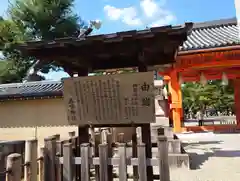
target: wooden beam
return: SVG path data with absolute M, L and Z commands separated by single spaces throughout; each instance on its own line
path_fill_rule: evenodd
M 218 52 L 211 52 L 198 54 L 182 56 L 178 56 L 174 67 L 179 71 L 185 71 L 186 69 L 193 68 L 198 68 L 198 69 L 214 67 L 223 67 L 240 66 L 240 50 L 228 50 L 230 51 Z
M 127 68 L 132 67 L 136 67 L 138 66 L 137 55 L 135 54 L 136 55 L 123 56 L 125 55 L 120 56 L 120 55 L 116 56 L 106 57 L 99 57 L 92 55 L 91 55 L 87 57 L 76 57 L 68 56 L 70 57 L 64 56 L 58 57 L 56 63 L 55 61 L 55 65 L 62 67 L 67 70 L 68 69 L 74 72 L 79 68 L 77 67 L 83 67 L 90 68 L 93 70 L 108 69 Z M 174 59 L 173 54 L 164 54 L 158 53 L 160 54 L 152 54 L 151 56 L 147 53 L 145 60 L 149 66 L 162 65 L 172 63 L 174 63 Z M 47 62 L 54 59 L 54 56 L 50 56 L 45 59 L 41 59 L 41 55 L 40 57 L 36 57 L 42 60 L 42 62 Z
M 94 45 L 93 43 L 78 47 L 75 43 L 69 44 L 65 44 L 62 46 L 56 46 L 47 48 L 42 46 L 42 49 L 29 49 L 23 50 L 26 54 L 31 55 L 37 56 L 41 59 L 45 58 L 50 56 L 54 58 L 55 60 L 62 56 L 81 57 L 88 57 L 92 55 L 108 55 L 112 56 L 121 54 L 128 55 L 136 54 L 138 52 L 138 48 L 140 45 L 145 52 L 154 53 L 159 53 L 161 52 L 167 54 L 175 52 L 178 47 L 180 40 L 172 40 L 167 37 L 162 35 L 163 36 L 158 36 L 141 40 L 129 39 L 123 40 L 120 42 L 113 42 L 109 43 L 98 41 L 94 41 Z

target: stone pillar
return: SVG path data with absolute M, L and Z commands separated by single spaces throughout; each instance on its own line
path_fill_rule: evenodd
M 168 103 L 167 94 L 165 90 L 163 81 L 161 80 L 156 80 L 154 81 L 155 87 L 155 107 L 156 123 L 150 124 L 153 126 L 169 126 L 169 114 Z

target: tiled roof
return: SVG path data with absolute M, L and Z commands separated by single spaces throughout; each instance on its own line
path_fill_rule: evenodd
M 34 98 L 45 97 L 49 97 L 62 96 L 62 85 L 61 81 L 40 81 L 38 82 L 32 82 L 20 83 L 8 84 L 4 84 L 0 85 L 0 100 L 13 99 L 25 98 L 29 98 L 36 97 Z
M 22 98 L 27 99 L 35 98 L 52 97 L 58 97 L 62 96 L 62 91 L 63 85 L 61 81 L 40 81 L 36 82 L 17 83 L 13 84 L 4 84 L 0 85 L 0 100 L 9 100 Z M 163 85 L 161 81 L 155 81 L 155 86 L 159 86 L 158 87 Z
M 232 18 L 232 19 L 219 20 L 200 23 L 195 23 L 193 27 L 192 33 L 188 37 L 187 42 L 186 40 L 181 48 L 180 46 L 180 51 L 194 50 L 201 49 L 213 48 L 227 46 L 236 45 L 240 44 L 240 42 L 238 34 L 238 28 L 236 18 Z
M 95 35 L 77 38 L 72 37 L 58 38 L 49 41 L 45 40 L 39 41 L 29 41 L 22 44 L 16 44 L 15 47 L 20 50 L 23 55 L 27 56 L 31 56 L 43 61 L 40 62 L 45 62 L 51 57 L 57 59 L 56 64 L 70 70 L 75 69 L 74 71 L 81 69 L 83 64 L 87 64 L 89 68 L 94 70 L 105 69 L 135 67 L 139 64 L 138 60 L 132 57 L 136 57 L 136 52 L 141 51 L 140 49 L 151 49 L 155 51 L 148 51 L 147 55 L 145 59 L 150 66 L 167 64 L 171 63 L 174 58 L 173 50 L 177 50 L 182 43 L 187 39 L 187 35 L 191 33 L 193 23 L 187 23 L 180 26 L 165 26 L 149 28 L 142 30 L 137 30 L 125 31 L 108 34 Z M 67 61 L 59 57 L 68 57 L 71 53 L 71 59 L 74 59 L 74 62 L 70 60 Z M 158 58 L 166 56 L 169 58 Z M 162 48 L 156 48 L 156 45 Z
M 187 39 L 184 43 L 183 46 L 180 47 L 180 51 L 194 50 L 201 49 L 213 48 L 227 46 L 236 45 L 240 44 L 240 42 L 238 34 L 238 29 L 237 22 L 236 18 L 229 18 L 231 19 L 226 19 L 210 21 L 198 23 L 194 23 L 193 28 L 190 35 L 188 35 Z M 171 29 L 171 31 L 176 31 L 177 26 L 175 27 L 168 26 L 164 27 L 152 28 L 151 31 L 149 30 L 137 31 L 130 31 L 126 32 L 118 33 L 119 35 L 121 34 L 125 36 L 131 36 L 129 35 L 124 35 L 128 33 L 142 34 L 145 34 L 149 33 L 148 31 L 153 32 L 157 31 L 155 29 L 159 29 L 158 31 L 163 30 L 167 31 L 167 30 Z M 100 39 L 104 38 L 103 37 L 109 41 L 114 38 L 116 38 L 117 34 L 110 34 L 105 36 L 101 35 L 97 36 L 92 36 L 92 39 L 96 38 Z M 28 42 L 28 45 L 35 46 L 41 46 L 45 42 L 39 41 L 37 42 Z M 58 40 L 60 42 L 67 42 L 75 40 L 75 39 L 63 38 Z M 55 41 L 46 45 L 53 47 L 54 46 L 58 46 L 57 42 Z M 22 45 L 23 48 L 27 45 Z

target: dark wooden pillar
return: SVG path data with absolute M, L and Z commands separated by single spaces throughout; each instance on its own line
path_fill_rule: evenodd
M 82 126 L 78 126 L 78 140 L 79 144 L 86 143 L 90 142 L 89 141 L 89 125 L 86 125 Z M 77 70 L 79 71 L 77 72 L 79 77 L 84 76 L 88 76 L 88 68 L 82 68 Z M 80 152 L 80 149 L 79 150 Z
M 145 124 L 141 126 L 141 131 L 142 141 L 146 146 L 146 157 L 148 158 L 152 158 L 152 151 L 151 134 L 151 129 L 150 122 L 149 124 Z M 147 72 L 147 65 L 144 59 L 144 53 L 143 55 L 139 57 L 139 61 L 138 70 L 140 72 Z M 147 180 L 149 181 L 153 181 L 153 167 L 149 166 L 147 168 Z
M 78 157 L 82 156 L 79 154 L 81 153 L 80 148 L 81 144 L 84 143 L 89 143 L 89 125 L 81 125 L 83 126 L 78 126 L 78 141 L 76 151 L 76 156 Z M 79 77 L 84 76 L 88 76 L 88 68 L 82 68 L 77 70 L 79 71 L 77 72 Z M 76 181 L 80 181 L 81 179 L 81 167 L 80 165 L 76 165 Z

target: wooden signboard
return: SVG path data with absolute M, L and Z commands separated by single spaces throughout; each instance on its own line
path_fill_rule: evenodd
M 64 90 L 63 92 L 65 105 L 67 109 L 68 120 L 70 125 L 83 125 L 90 124 L 94 125 L 115 124 L 129 124 L 134 123 L 138 124 L 155 122 L 154 83 L 154 77 L 153 72 L 145 72 L 141 73 L 136 73 L 120 74 L 99 76 L 77 77 L 69 78 L 64 80 Z

